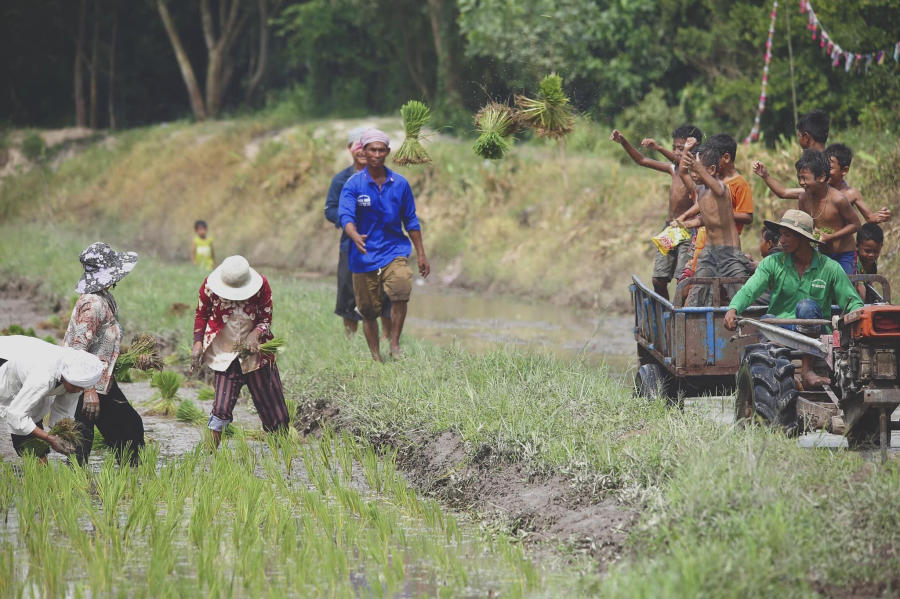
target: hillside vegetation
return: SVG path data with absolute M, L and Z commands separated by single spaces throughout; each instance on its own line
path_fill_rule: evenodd
M 323 205 L 332 174 L 349 163 L 343 143 L 347 129 L 366 123 L 386 128 L 398 146 L 402 138 L 399 119 L 325 120 L 295 123 L 276 112 L 253 118 L 195 124 L 176 122 L 101 137 L 80 151 L 49 149 L 35 167 L 4 179 L 0 188 L 0 215 L 5 220 L 38 221 L 81 231 L 85 242 L 98 237 L 175 261 L 188 259 L 194 219 L 208 220 L 219 258 L 240 252 L 259 265 L 328 273 L 336 269 L 338 232 L 323 218 Z M 427 144 L 435 164 L 398 170 L 412 181 L 436 282 L 608 309 L 626 309 L 631 272 L 649 280 L 653 251 L 649 238 L 661 228 L 666 212 L 668 177 L 633 165 L 618 145 L 608 141 L 608 130 L 583 118 L 563 149 L 536 139 L 518 144 L 506 159 L 491 162 L 476 158 L 468 141 L 433 133 Z M 833 141 L 845 141 L 857 152 L 849 178 L 873 207 L 891 206 L 897 215 L 900 197 L 896 166 L 900 161 L 900 145 L 886 134 L 854 130 L 831 135 Z M 771 151 L 759 146 L 739 146 L 737 165 L 754 186 L 757 222 L 743 234 L 744 250 L 756 254 L 759 224 L 792 204 L 772 197 L 750 170 L 752 159 L 763 159 L 776 176 L 791 182 L 798 146 L 784 139 Z M 890 222 L 881 270 L 897 280 L 898 225 Z M 636 143 L 645 131 L 634 131 L 630 137 Z

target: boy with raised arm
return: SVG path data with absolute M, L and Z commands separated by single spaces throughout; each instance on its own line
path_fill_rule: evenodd
M 630 144 L 623 134 L 617 130 L 612 131 L 610 140 L 620 144 L 636 164 L 667 174 L 671 177 L 669 204 L 666 222 L 685 212 L 693 203 L 685 186 L 679 177 L 675 166 L 679 159 L 688 138 L 702 139 L 702 133 L 698 128 L 691 125 L 682 125 L 673 131 L 673 148 L 671 153 L 663 152 L 672 162 L 664 162 L 651 159 L 642 154 Z M 654 290 L 660 295 L 668 299 L 668 282 L 683 271 L 691 255 L 691 243 L 687 239 L 664 255 L 660 251 L 655 258 L 652 279 Z M 646 139 L 641 144 L 656 149 L 661 149 L 654 140 Z
M 844 144 L 836 143 L 828 146 L 825 151 L 825 157 L 829 167 L 829 185 L 838 190 L 846 196 L 851 205 L 855 207 L 867 223 L 877 224 L 890 220 L 891 212 L 886 206 L 874 212 L 865 204 L 858 189 L 851 187 L 846 180 L 852 160 L 852 150 Z
M 700 216 L 693 222 L 681 224 L 688 226 L 705 225 L 707 238 L 705 246 L 698 257 L 695 277 L 744 277 L 750 275 L 750 262 L 741 251 L 739 238 L 729 188 L 720 178 L 718 169 L 721 153 L 713 147 L 703 146 L 695 159 L 692 151 L 698 140 L 688 138 L 680 160 L 678 171 L 690 193 L 696 197 Z M 687 303 L 692 306 L 708 305 L 711 299 L 709 286 L 696 286 L 691 289 Z
M 846 197 L 840 191 L 828 185 L 829 175 L 828 165 L 822 152 L 806 149 L 795 165 L 800 189 L 789 190 L 771 178 L 765 166 L 758 161 L 754 163 L 754 173 L 761 177 L 775 194 L 780 197 L 797 197 L 799 208 L 813 217 L 815 227 L 819 230 L 819 239 L 824 245 L 824 254 L 838 262 L 849 276 L 856 273 L 856 251 L 853 236 L 859 228 L 860 222 Z

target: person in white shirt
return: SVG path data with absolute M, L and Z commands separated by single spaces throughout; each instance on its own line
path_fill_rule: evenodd
M 21 336 L 0 336 L 0 419 L 5 421 L 12 435 L 14 448 L 21 455 L 21 447 L 28 438 L 33 437 L 46 441 L 55 451 L 67 455 L 76 449 L 57 437 L 43 430 L 42 419 L 49 413 L 49 423 L 50 427 L 63 418 L 73 418 L 78 400 L 78 394 L 96 384 L 104 371 L 104 364 L 96 357 L 84 351 L 58 346 L 36 338 Z

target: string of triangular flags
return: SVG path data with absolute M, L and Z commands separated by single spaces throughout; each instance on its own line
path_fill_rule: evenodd
M 807 27 L 813 40 L 818 40 L 821 48 L 831 59 L 833 68 L 843 64 L 845 71 L 849 73 L 855 66 L 858 72 L 861 65 L 865 65 L 864 69 L 867 74 L 871 64 L 882 65 L 891 50 L 881 50 L 863 53 L 844 50 L 835 42 L 821 24 L 809 0 L 800 0 L 800 11 L 808 15 L 808 23 Z M 892 55 L 895 61 L 900 62 L 900 40 L 893 45 Z
M 750 134 L 744 139 L 744 143 L 748 144 L 752 141 L 757 141 L 759 137 L 759 133 L 761 117 L 765 109 L 767 84 L 770 65 L 772 54 L 772 48 L 778 3 L 777 0 L 774 0 L 770 17 L 770 23 L 766 45 L 766 49 L 758 108 Z

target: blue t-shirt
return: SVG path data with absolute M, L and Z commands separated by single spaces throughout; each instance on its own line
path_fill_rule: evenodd
M 340 195 L 344 184 L 353 174 L 357 172 L 355 166 L 352 165 L 337 173 L 333 178 L 330 185 L 324 209 L 326 219 L 335 225 L 336 228 L 341 228 L 338 215 Z M 342 231 L 340 242 L 340 251 L 344 253 L 349 253 L 352 243 L 348 236 Z
M 387 178 L 380 190 L 366 168 L 352 175 L 342 188 L 339 205 L 339 222 L 343 230 L 350 221 L 354 223 L 360 235 L 366 235 L 366 254 L 362 254 L 352 242 L 349 254 L 349 267 L 352 272 L 360 273 L 369 272 L 382 268 L 398 257 L 407 257 L 413 248 L 405 232 L 420 230 L 420 225 L 416 215 L 414 198 L 408 180 L 385 167 L 387 172 Z

